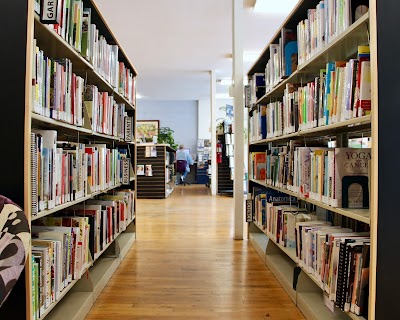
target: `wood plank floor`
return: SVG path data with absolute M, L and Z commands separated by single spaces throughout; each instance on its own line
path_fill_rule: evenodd
M 226 197 L 211 197 L 206 186 L 179 186 L 170 198 L 165 200 L 138 200 L 137 229 L 137 240 L 88 315 L 86 320 L 103 319 L 234 319 L 280 319 L 284 320 L 303 319 L 302 315 L 248 242 L 233 240 L 233 199 Z

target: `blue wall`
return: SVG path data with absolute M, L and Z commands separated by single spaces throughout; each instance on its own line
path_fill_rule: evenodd
M 190 152 L 192 155 L 196 154 L 197 147 L 198 121 L 198 116 L 197 111 L 198 105 L 197 101 L 154 101 L 138 99 L 137 102 L 137 120 L 160 120 L 160 127 L 169 127 L 176 132 L 174 132 L 174 139 L 177 144 L 183 143 L 186 148 L 190 148 Z

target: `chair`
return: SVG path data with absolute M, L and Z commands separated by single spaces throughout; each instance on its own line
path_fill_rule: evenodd
M 187 163 L 187 161 L 183 160 L 177 160 L 177 172 L 181 174 L 181 177 L 183 177 L 183 175 L 186 171 Z M 190 183 L 186 182 L 181 178 L 179 184 L 183 184 L 184 186 L 186 185 L 190 185 Z
M 5 300 L 6 300 L 21 274 L 23 270 L 30 247 L 30 230 L 28 221 L 24 213 L 19 206 L 15 204 L 9 199 L 3 196 L 0 196 L 0 307 Z

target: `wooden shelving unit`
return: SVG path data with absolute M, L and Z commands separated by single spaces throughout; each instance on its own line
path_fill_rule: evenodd
M 0 193 L 12 199 L 24 209 L 29 222 L 47 216 L 94 197 L 121 187 L 129 188 L 135 191 L 134 207 L 135 217 L 129 221 L 125 230 L 115 236 L 114 240 L 99 253 L 78 279 L 71 282 L 60 294 L 59 298 L 46 309 L 39 319 L 84 319 L 92 306 L 120 263 L 124 259 L 136 238 L 136 178 L 134 172 L 129 185 L 116 185 L 104 190 L 93 192 L 77 200 L 65 203 L 49 210 L 42 211 L 33 217 L 31 211 L 31 200 L 30 137 L 32 128 L 56 130 L 59 138 L 65 137 L 70 141 L 80 141 L 84 143 L 105 143 L 111 147 L 122 146 L 129 151 L 132 167 L 136 169 L 136 142 L 126 142 L 120 138 L 96 132 L 86 127 L 80 127 L 33 113 L 32 82 L 33 39 L 48 58 L 68 58 L 72 63 L 72 72 L 86 80 L 85 84 L 96 85 L 100 91 L 108 92 L 117 102 L 125 105 L 125 111 L 134 118 L 133 128 L 136 128 L 135 101 L 130 101 L 100 75 L 96 71 L 89 61 L 85 60 L 71 45 L 55 32 L 52 27 L 41 23 L 39 17 L 34 11 L 34 0 L 17 0 L 5 6 L 12 16 L 1 20 L 1 35 L 4 41 L 10 44 L 10 49 L 1 65 L 10 85 L 4 88 L 13 98 L 9 101 L 12 106 L 4 114 L 12 125 L 1 126 L 1 142 L 13 155 L 0 162 L 1 167 L 11 172 L 0 181 Z M 30 252 L 27 252 L 27 260 L 24 274 L 20 278 L 6 303 L 0 309 L 0 319 L 32 319 L 32 265 Z M 91 9 L 91 23 L 95 24 L 108 43 L 119 45 L 118 59 L 137 77 L 137 71 L 112 33 L 95 4 L 93 0 L 83 0 L 84 7 Z
M 165 144 L 137 144 L 137 165 L 152 165 L 152 172 L 153 176 L 137 175 L 137 198 L 146 198 L 159 199 L 168 198 L 172 193 L 175 187 L 174 164 L 168 163 L 168 153 L 174 154 L 176 150 Z M 146 147 L 149 148 L 156 146 L 157 157 L 146 157 Z
M 325 304 L 323 290 L 319 282 L 315 277 L 299 267 L 295 249 L 283 247 L 268 236 L 264 230 L 254 222 L 249 222 L 249 239 L 260 256 L 307 319 L 319 320 L 332 319 L 350 319 L 366 320 L 352 313 L 346 313 L 335 307 L 334 312 L 330 311 Z M 346 60 L 356 57 L 358 45 L 369 45 L 370 23 L 376 12 L 370 12 L 362 16 L 345 31 L 328 44 L 313 55 L 307 62 L 302 64 L 287 78 L 283 79 L 274 87 L 250 106 L 250 112 L 256 109 L 257 105 L 264 105 L 273 101 L 282 100 L 287 83 L 304 84 L 314 80 L 320 69 L 324 68 L 327 62 L 341 60 Z M 265 151 L 269 145 L 285 145 L 291 140 L 303 141 L 310 140 L 346 139 L 348 134 L 374 136 L 374 117 L 369 115 L 333 124 L 322 126 L 285 135 L 269 137 L 262 140 L 248 142 L 249 152 L 258 151 Z M 369 209 L 354 209 L 336 208 L 322 202 L 307 198 L 293 191 L 267 184 L 266 181 L 249 179 L 249 192 L 260 186 L 276 190 L 295 197 L 304 202 L 309 203 L 346 217 L 371 225 L 372 230 L 375 226 L 373 225 L 376 212 L 372 202 Z M 281 35 L 280 31 L 284 26 L 292 29 L 296 27 L 298 22 L 306 18 L 308 9 L 315 8 L 319 1 L 304 0 L 299 2 L 276 33 L 261 55 L 248 72 L 249 78 L 256 73 L 264 73 L 267 62 L 270 57 L 269 45 L 277 42 Z M 376 53 L 371 46 L 371 60 L 376 59 Z M 376 177 L 371 174 L 371 187 L 376 181 Z M 373 233 L 371 239 L 372 246 L 375 240 Z M 373 112 L 377 112 L 375 104 L 372 106 Z M 370 296 L 370 305 L 374 304 L 373 300 Z

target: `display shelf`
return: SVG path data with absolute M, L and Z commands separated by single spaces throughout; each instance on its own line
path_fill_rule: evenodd
M 71 201 L 54 207 L 54 208 L 47 210 L 40 211 L 37 215 L 33 216 L 32 215 L 31 221 L 36 220 L 59 211 L 67 208 L 74 205 L 90 199 L 94 196 L 99 195 L 120 187 L 123 185 L 119 184 L 118 185 L 108 188 L 102 191 L 98 191 L 91 194 L 87 196 L 81 198 L 74 201 Z
M 253 246 L 255 250 L 256 250 L 260 257 L 263 261 L 265 263 L 266 250 L 268 243 L 269 240 L 264 233 L 258 233 L 252 232 L 250 233 L 249 234 L 249 239 Z
M 269 99 L 282 97 L 287 83 L 305 84 L 311 81 L 315 78 L 315 74 L 319 72 L 319 70 L 325 68 L 327 62 L 332 61 L 349 59 L 357 54 L 357 46 L 368 44 L 368 30 L 366 26 L 369 21 L 369 14 L 366 13 L 349 27 L 346 31 L 341 34 L 334 40 L 318 52 L 306 62 L 298 66 L 297 70 L 294 72 L 287 78 L 283 80 L 261 98 L 257 100 L 256 104 L 265 104 L 271 101 Z
M 366 320 L 363 316 L 359 316 L 353 313 L 349 312 L 345 312 L 351 319 L 356 320 Z
M 72 206 L 80 203 L 84 201 L 88 200 L 92 198 L 92 195 L 89 195 L 78 199 L 74 201 L 72 201 L 59 205 L 58 205 L 51 209 L 40 211 L 37 215 L 33 216 L 32 216 L 31 220 L 33 221 L 54 213 L 68 208 Z
M 306 271 L 304 267 L 300 267 L 301 269 L 307 277 L 311 279 L 318 287 L 319 288 L 323 291 L 324 291 L 323 285 L 314 275 L 309 273 L 309 272 Z
M 10 15 L 2 22 L 3 40 L 11 49 L 6 52 L 2 66 L 6 78 L 11 80 L 6 83 L 5 91 L 14 97 L 12 108 L 6 108 L 4 116 L 7 121 L 1 130 L 2 142 L 5 148 L 14 151 L 2 160 L 2 167 L 14 169 L 2 178 L 3 194 L 25 209 L 31 227 L 31 221 L 50 215 L 121 186 L 120 184 L 101 191 L 93 192 L 81 198 L 32 215 L 31 210 L 35 188 L 32 188 L 32 179 L 36 173 L 36 164 L 30 160 L 34 149 L 31 145 L 32 137 L 31 132 L 36 129 L 55 130 L 62 141 L 78 141 L 84 143 L 103 142 L 117 147 L 121 144 L 126 144 L 125 148 L 129 148 L 132 155 L 131 162 L 136 164 L 136 143 L 127 143 L 118 138 L 92 132 L 89 119 L 84 128 L 65 122 L 52 119 L 32 112 L 35 98 L 33 93 L 32 80 L 37 77 L 35 68 L 42 67 L 34 65 L 36 46 L 43 51 L 44 56 L 53 59 L 69 59 L 72 64 L 71 71 L 85 80 L 85 85 L 94 84 L 99 86 L 100 91 L 105 91 L 115 98 L 116 102 L 125 104 L 125 112 L 136 121 L 135 108 L 135 101 L 130 102 L 94 70 L 94 66 L 75 49 L 70 43 L 55 32 L 53 25 L 41 24 L 39 16 L 33 9 L 36 1 L 14 2 L 7 3 L 6 10 Z M 71 281 L 59 295 L 57 301 L 50 305 L 40 319 L 84 319 L 94 301 L 93 284 L 90 279 L 90 272 L 96 273 L 97 268 L 104 255 L 94 263 L 88 263 L 79 280 Z M 33 263 L 28 254 L 24 270 L 9 298 L 0 309 L 0 319 L 33 319 L 33 311 L 37 308 L 33 304 Z M 107 25 L 93 0 L 82 0 L 83 7 L 91 9 L 91 23 L 95 24 L 101 36 L 105 38 L 108 44 L 118 46 L 118 61 L 123 63 L 130 70 L 133 77 L 138 76 L 135 69 Z M 133 244 L 136 235 L 133 231 L 128 238 L 115 246 L 123 246 L 125 251 Z M 115 250 L 114 265 L 118 265 L 121 259 L 119 251 Z M 136 210 L 136 182 L 129 185 L 134 191 L 134 210 Z M 96 286 L 96 295 L 101 292 L 102 286 Z M 112 253 L 112 245 L 105 254 Z M 115 268 L 106 273 L 110 277 Z M 98 274 L 98 278 L 105 278 Z M 135 231 L 134 227 L 129 229 Z
M 96 132 L 86 128 L 80 127 L 57 120 L 44 116 L 32 112 L 31 118 L 32 116 L 32 121 L 33 127 L 53 129 L 57 130 L 58 133 L 70 135 L 79 133 L 85 137 L 94 137 L 106 139 L 112 141 L 129 144 L 135 144 L 130 142 L 129 143 L 124 141 L 118 137 Z
M 273 186 L 270 185 L 261 180 L 250 179 L 250 181 L 259 185 L 285 193 L 293 196 L 299 199 L 304 201 L 315 205 L 325 209 L 342 215 L 365 223 L 370 224 L 370 209 L 358 209 L 338 208 L 330 206 L 322 202 L 316 201 L 312 199 L 303 197 L 303 196 L 295 192 L 285 189 Z
M 119 93 L 117 88 L 114 88 L 114 94 L 115 100 L 119 103 L 124 103 L 128 108 L 129 106 L 128 110 L 135 110 L 135 105 L 128 100 L 123 94 Z
M 265 232 L 266 231 L 262 229 L 262 227 L 254 222 L 252 223 L 264 234 L 268 237 L 269 241 L 271 241 L 275 243 L 275 245 L 279 247 L 289 258 L 295 262 L 297 262 L 296 252 L 295 248 L 291 248 L 285 247 L 280 244 L 279 244 Z
M 111 241 L 105 245 L 103 249 L 99 252 L 97 252 L 94 256 L 94 262 L 96 262 L 103 254 L 111 245 L 115 244 L 115 241 L 117 238 L 121 233 L 120 231 L 119 233 L 117 233 Z
M 121 232 L 109 245 L 117 241 L 120 249 L 115 257 L 100 257 L 83 272 L 88 272 L 88 275 L 74 281 L 70 283 L 66 289 L 64 289 L 58 300 L 51 305 L 40 319 L 52 319 L 56 320 L 61 319 L 69 320 L 74 319 L 84 319 L 86 315 L 109 280 L 135 241 L 135 233 L 125 232 Z M 80 281 L 84 282 L 81 285 Z M 103 252 L 108 248 L 107 246 Z
M 305 316 L 307 320 L 349 320 L 349 316 L 336 307 L 333 312 L 331 312 L 325 305 L 323 296 L 321 292 L 297 292 L 297 305 L 300 310 Z
M 133 232 L 126 231 L 122 233 L 121 233 L 117 239 L 119 247 L 120 253 L 120 257 L 122 261 L 126 256 L 135 241 L 135 233 Z
M 337 123 L 318 127 L 285 135 L 265 139 L 249 143 L 252 145 L 261 145 L 266 144 L 272 142 L 282 142 L 298 138 L 306 138 L 326 136 L 333 136 L 337 134 L 346 132 L 347 133 L 354 132 L 371 131 L 371 118 L 370 114 L 365 116 L 359 117 Z
M 120 259 L 110 258 L 102 258 L 97 260 L 96 264 L 92 267 L 90 271 L 91 276 L 91 280 L 93 284 L 93 292 L 94 300 L 97 300 L 98 297 L 111 278 L 115 271 L 118 267 L 120 263 Z
M 92 64 L 88 61 L 74 48 L 68 42 L 55 32 L 53 28 L 41 23 L 39 16 L 35 13 L 35 25 L 34 29 L 38 47 L 45 52 L 46 55 L 55 58 L 67 58 L 72 61 L 73 70 L 76 74 L 88 80 L 89 85 L 90 84 L 96 85 L 100 91 L 106 91 L 113 95 L 117 103 L 125 103 L 127 110 L 135 110 L 135 106 L 124 96 L 118 92 L 116 88 L 111 85 L 108 81 L 95 70 Z M 48 41 L 50 37 L 52 41 Z
M 57 120 L 44 116 L 37 114 L 32 112 L 31 116 L 32 120 L 32 123 L 33 127 L 44 127 L 54 129 L 63 133 L 67 133 L 71 134 L 79 132 L 80 133 L 90 135 L 92 134 L 92 130 L 77 126 Z
M 268 267 L 275 276 L 279 282 L 294 302 L 296 301 L 296 292 L 293 288 L 293 284 L 294 270 L 295 265 L 293 261 L 288 261 L 287 257 L 282 255 L 276 254 L 268 255 L 267 253 L 265 262 Z
M 47 317 L 50 313 L 57 305 L 67 294 L 74 286 L 80 279 L 81 278 L 77 279 L 76 279 L 69 283 L 60 294 L 57 300 L 52 303 L 45 311 L 41 317 L 39 317 L 39 320 L 46 318 L 46 319 L 49 317 Z M 83 274 L 87 271 L 90 266 L 89 266 L 83 270 L 82 274 Z
M 47 316 L 56 306 L 64 297 L 73 287 L 78 281 L 80 279 L 76 279 L 69 283 L 64 289 L 59 296 L 59 298 L 50 305 L 45 311 L 41 317 L 39 317 L 39 320 L 46 318 Z
M 136 145 L 137 149 L 137 165 L 152 165 L 152 176 L 139 175 L 136 177 L 137 183 L 137 198 L 158 199 L 164 199 L 169 197 L 175 186 L 172 180 L 167 183 L 167 178 L 171 173 L 172 168 L 166 165 L 168 158 L 168 153 L 173 153 L 177 151 L 168 144 L 141 143 Z M 157 155 L 156 157 L 146 157 L 146 147 L 156 147 Z M 172 189 L 172 191 L 168 190 Z
M 51 320 L 79 320 L 84 319 L 90 310 L 94 303 L 93 294 L 92 292 L 71 292 L 57 305 L 57 308 L 50 314 L 45 318 Z

